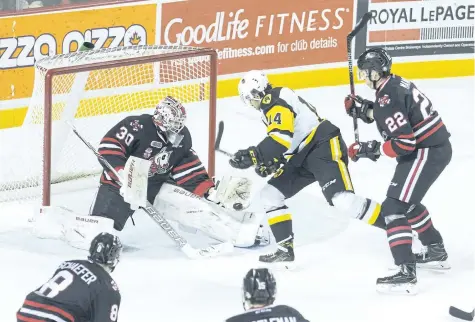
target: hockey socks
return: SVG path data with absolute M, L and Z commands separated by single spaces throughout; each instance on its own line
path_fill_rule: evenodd
M 408 222 L 411 226 L 412 230 L 416 231 L 418 233 L 418 237 L 422 244 L 426 246 L 430 244 L 439 243 L 443 243 L 442 238 L 439 232 L 433 225 L 430 214 L 424 205 L 418 204 L 407 214 Z
M 267 211 L 268 223 L 277 243 L 282 241 L 290 236 L 293 236 L 292 227 L 292 219 L 291 215 L 288 211 L 288 207 L 284 205 L 284 206 L 274 209 Z
M 386 216 L 387 226 L 386 230 L 388 242 L 396 265 L 400 265 L 404 263 L 411 263 L 415 262 L 415 258 L 412 252 L 412 230 L 408 222 L 407 218 L 403 215 L 392 215 Z

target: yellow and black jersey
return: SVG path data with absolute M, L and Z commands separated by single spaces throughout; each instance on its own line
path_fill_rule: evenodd
M 258 146 L 262 154 L 264 161 L 270 160 L 283 154 L 287 156 L 291 156 L 301 151 L 310 144 L 324 138 L 329 139 L 327 132 L 332 132 L 338 129 L 329 122 L 319 118 L 316 113 L 315 108 L 289 88 L 285 87 L 275 87 L 261 100 L 260 109 L 262 112 L 263 121 L 267 127 L 267 136 Z M 325 123 L 330 123 L 330 127 L 325 126 L 319 127 Z

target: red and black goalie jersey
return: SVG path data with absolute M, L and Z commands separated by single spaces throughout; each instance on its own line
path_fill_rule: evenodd
M 185 189 L 198 195 L 202 196 L 213 184 L 204 166 L 192 148 L 192 140 L 189 130 L 185 126 L 178 136 L 182 139 L 173 143 L 168 140 L 166 135 L 153 124 L 152 115 L 145 114 L 138 116 L 128 116 L 108 131 L 100 143 L 98 151 L 117 171 L 124 168 L 127 159 L 131 156 L 152 160 L 152 164 L 149 174 L 149 184 L 156 187 L 167 181 L 171 180 Z M 100 180 L 104 184 L 108 184 L 119 188 L 111 172 L 105 168 Z
M 384 154 L 390 157 L 398 157 L 407 155 L 419 148 L 426 148 L 440 145 L 446 142 L 451 135 L 448 131 L 439 114 L 434 109 L 431 101 L 421 92 L 417 88 L 414 84 L 396 75 L 391 75 L 380 87 L 376 93 L 376 100 L 373 106 L 373 116 L 376 122 L 377 127 L 385 142 L 382 146 Z

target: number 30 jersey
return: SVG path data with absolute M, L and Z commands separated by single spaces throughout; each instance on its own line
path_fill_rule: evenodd
M 108 272 L 98 264 L 83 260 L 73 260 L 64 262 L 60 265 L 50 280 L 27 296 L 22 306 L 17 313 L 17 321 L 74 322 L 116 322 L 118 317 L 121 296 L 117 285 Z
M 376 93 L 376 100 L 373 106 L 373 114 L 377 127 L 385 142 L 382 146 L 383 153 L 390 157 L 399 157 L 410 154 L 418 148 L 426 148 L 443 144 L 447 141 L 450 135 L 439 114 L 434 109 L 430 100 L 422 93 L 417 88 L 413 83 L 395 75 L 391 75 L 378 89 Z

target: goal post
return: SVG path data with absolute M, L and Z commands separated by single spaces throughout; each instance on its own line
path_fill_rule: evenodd
M 1 133 L 0 140 L 6 136 L 11 145 L 31 147 L 31 152 L 22 163 L 15 162 L 14 155 L 0 154 L 0 163 L 7 165 L 0 172 L 0 177 L 5 173 L 6 179 L 0 179 L 0 201 L 39 197 L 44 206 L 50 205 L 53 184 L 94 176 L 96 184 L 102 168 L 94 155 L 86 151 L 79 140 L 73 136 L 67 122 L 73 122 L 80 132 L 97 147 L 100 140 L 110 128 L 126 116 L 151 113 L 160 99 L 170 95 L 183 102 L 188 114 L 187 124 L 193 136 L 193 145 L 202 159 L 207 159 L 208 171 L 213 176 L 215 172 L 215 155 L 214 148 L 216 121 L 217 54 L 214 49 L 182 46 L 143 45 L 91 50 L 47 57 L 36 62 L 35 69 L 35 82 L 32 98 L 22 127 L 11 131 L 17 134 Z M 208 137 L 201 143 L 198 138 Z

